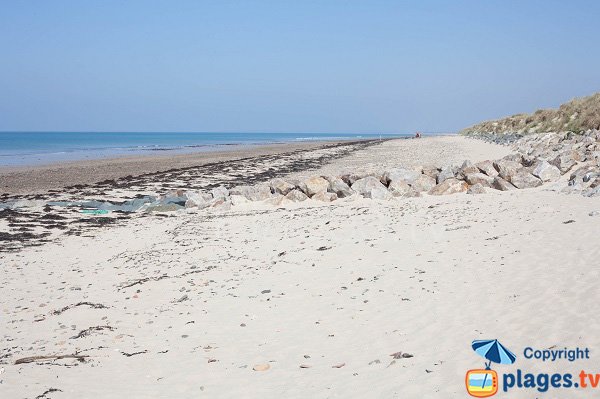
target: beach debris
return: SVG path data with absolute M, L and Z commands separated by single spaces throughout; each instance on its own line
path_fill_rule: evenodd
M 86 355 L 81 355 L 77 353 L 72 354 L 56 355 L 42 355 L 26 357 L 18 359 L 14 362 L 15 365 L 22 364 L 44 361 L 49 360 L 74 359 L 82 362 L 86 361 L 84 360 L 90 356 Z
M 575 223 L 575 220 L 571 219 L 570 220 L 564 221 L 563 224 L 568 224 Z
M 390 354 L 393 358 L 393 359 L 397 359 L 410 358 L 415 357 L 411 354 L 400 351 Z
M 332 368 L 341 368 L 345 366 L 347 364 L 343 363 L 338 363 L 340 364 L 333 365 Z
M 600 211 L 596 210 L 595 211 L 591 211 L 588 215 L 592 217 L 596 216 L 600 216 Z
M 64 392 L 60 389 L 54 388 L 49 388 L 41 394 L 35 397 L 35 399 L 44 399 L 48 398 L 48 394 L 56 392 Z
M 307 364 L 300 364 L 300 366 L 299 367 L 304 369 L 309 368 L 313 367 L 312 366 Z
M 266 364 L 258 364 L 253 366 L 253 370 L 256 371 L 266 371 L 270 369 L 270 365 L 265 363 Z
M 189 300 L 189 298 L 187 294 L 184 294 L 184 295 L 175 301 L 175 302 L 179 303 Z
M 109 307 L 100 303 L 94 303 L 86 301 L 82 301 L 75 304 L 66 306 L 60 309 L 55 310 L 51 313 L 54 315 L 59 315 L 70 309 L 81 306 L 87 306 L 94 309 L 106 309 Z
M 77 339 L 82 338 L 88 336 L 93 333 L 99 331 L 109 330 L 110 331 L 114 331 L 113 327 L 106 325 L 102 325 L 104 326 L 93 326 L 79 332 L 77 335 L 70 337 L 70 339 Z
M 85 209 L 78 211 L 83 214 L 94 215 L 104 215 L 109 213 L 109 211 L 108 210 L 100 209 Z
M 133 353 L 121 352 L 121 354 L 127 357 L 131 357 L 136 355 L 148 353 L 147 349 L 142 351 L 134 352 Z

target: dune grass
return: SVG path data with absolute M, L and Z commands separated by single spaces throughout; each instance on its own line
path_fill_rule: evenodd
M 490 133 L 499 134 L 527 134 L 549 132 L 570 131 L 578 133 L 591 129 L 600 129 L 600 92 L 589 96 L 575 99 L 563 104 L 557 109 L 540 109 L 531 114 L 519 114 L 496 120 L 486 121 L 464 129 L 459 133 L 465 135 L 473 135 Z

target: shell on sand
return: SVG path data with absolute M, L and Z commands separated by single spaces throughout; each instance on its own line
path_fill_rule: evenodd
M 256 371 L 266 371 L 271 368 L 269 364 L 259 364 L 254 366 L 253 365 L 253 370 Z

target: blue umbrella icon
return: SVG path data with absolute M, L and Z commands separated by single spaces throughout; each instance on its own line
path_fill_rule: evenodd
M 489 370 L 492 362 L 502 364 L 512 364 L 516 361 L 516 356 L 496 339 L 492 340 L 474 340 L 472 343 L 473 350 L 478 354 L 488 360 L 486 364 L 486 370 Z M 484 388 L 487 377 L 487 373 L 481 386 Z

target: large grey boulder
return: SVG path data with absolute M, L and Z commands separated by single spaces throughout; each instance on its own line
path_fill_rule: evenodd
M 343 198 L 351 196 L 354 192 L 341 178 L 337 178 L 331 180 L 329 184 L 329 191 L 336 194 L 338 198 Z
M 331 202 L 337 200 L 338 198 L 336 194 L 331 192 L 319 192 L 315 194 L 310 198 L 313 200 L 324 202 Z
M 498 176 L 496 176 L 493 181 L 492 184 L 492 188 L 502 191 L 516 190 L 516 187 L 509 182 Z
M 494 165 L 495 169 L 497 170 L 500 177 L 510 182 L 513 176 L 516 175 L 517 171 L 522 168 L 522 165 L 518 162 L 512 160 L 503 159 L 496 161 L 495 160 Z
M 264 184 L 257 184 L 259 185 L 252 186 L 244 185 L 235 187 L 229 190 L 229 195 L 242 195 L 251 201 L 261 201 L 270 198 L 272 195 L 271 190 L 269 186 Z
M 329 182 L 321 176 L 312 176 L 304 181 L 303 187 L 305 194 L 311 197 L 316 194 L 322 192 L 326 192 L 329 186 Z
M 480 172 L 479 171 L 478 167 L 475 166 L 471 161 L 467 160 L 465 160 L 459 169 L 458 173 L 459 173 L 462 178 L 466 177 L 466 175 L 476 173 Z
M 280 178 L 276 178 L 272 180 L 271 179 L 270 186 L 273 193 L 285 195 L 295 188 L 295 185 Z
M 219 187 L 214 188 L 211 190 L 211 194 L 214 199 L 225 198 L 229 195 L 228 189 L 223 186 L 219 186 Z
M 412 187 L 402 180 L 395 180 L 389 183 L 388 189 L 391 194 L 396 197 L 418 197 L 420 194 Z
M 467 191 L 467 194 L 485 194 L 486 192 L 486 190 L 484 186 L 478 183 L 469 187 Z
M 185 208 L 197 208 L 202 209 L 208 207 L 213 199 L 212 195 L 201 191 L 185 191 L 185 195 L 187 199 L 185 203 Z
M 264 203 L 276 206 L 283 206 L 289 204 L 293 202 L 285 196 L 281 194 L 277 193 L 277 194 L 270 198 L 265 200 Z
M 493 163 L 492 161 L 488 160 L 484 161 L 482 161 L 475 164 L 475 165 L 480 171 L 488 176 L 493 177 L 497 176 L 498 175 L 498 171 L 494 168 Z
M 392 196 L 384 185 L 376 178 L 372 176 L 369 176 L 364 178 L 357 180 L 351 187 L 354 191 L 366 198 L 383 199 L 388 199 Z
M 476 172 L 478 173 L 471 173 L 466 175 L 465 177 L 465 181 L 470 185 L 474 185 L 479 184 L 485 187 L 492 187 L 492 185 L 494 178 L 480 172 Z
M 432 188 L 429 192 L 430 195 L 446 195 L 464 192 L 468 190 L 468 185 L 466 182 L 459 180 L 455 178 L 450 178 L 445 180 L 441 183 Z
M 423 165 L 422 172 L 423 174 L 428 176 L 431 177 L 437 181 L 437 178 L 440 172 L 440 171 L 436 166 L 430 165 L 425 165 L 424 167 Z
M 573 189 L 583 190 L 588 188 L 592 182 L 596 180 L 600 175 L 600 167 L 593 165 L 586 165 L 579 168 L 572 173 L 571 173 L 568 185 Z
M 555 166 L 551 164 L 544 160 L 540 160 L 533 165 L 533 169 L 532 174 L 540 179 L 544 182 L 549 182 L 558 180 L 561 176 L 560 170 Z
M 409 185 L 415 181 L 421 176 L 421 172 L 410 169 L 404 168 L 395 168 L 384 172 L 382 177 L 381 182 L 386 185 L 395 180 L 401 180 L 405 181 Z
M 346 174 L 341 176 L 341 178 L 347 185 L 351 186 L 357 181 L 361 179 L 369 176 L 373 176 L 373 174 L 369 172 L 354 172 L 356 173 Z
M 293 202 L 299 202 L 307 200 L 308 198 L 305 193 L 298 189 L 295 189 L 291 191 L 284 197 Z
M 441 168 L 441 170 L 437 177 L 437 183 L 439 184 L 448 179 L 453 178 L 455 177 L 455 173 L 454 169 L 450 166 L 446 166 Z
M 420 174 L 412 183 L 408 183 L 414 190 L 418 192 L 431 190 L 436 184 L 436 179 L 427 175 L 424 174 Z
M 233 195 L 229 196 L 229 198 L 230 201 L 233 206 L 237 206 L 249 203 L 250 201 L 245 196 L 239 195 Z
M 511 183 L 516 187 L 520 189 L 531 188 L 537 187 L 542 185 L 542 180 L 527 172 L 523 170 L 516 172 L 516 174 L 511 177 Z
M 569 171 L 572 167 L 576 165 L 577 163 L 570 154 L 566 153 L 562 153 L 553 158 L 549 163 L 557 167 L 561 172 L 563 174 Z

